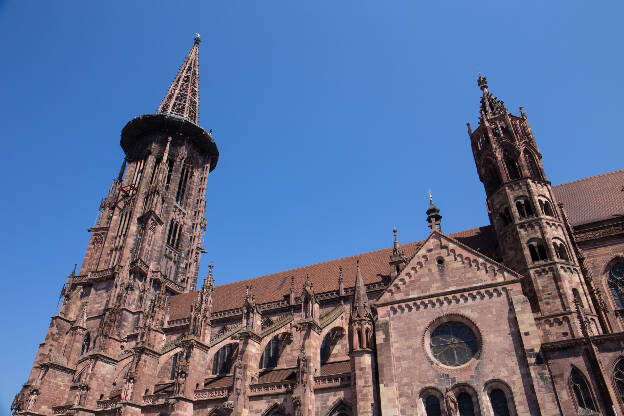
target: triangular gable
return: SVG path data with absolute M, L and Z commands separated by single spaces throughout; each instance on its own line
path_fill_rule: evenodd
M 518 280 L 521 276 L 515 272 L 452 238 L 438 232 L 434 231 L 417 251 L 408 264 L 399 275 L 395 277 L 376 303 L 381 304 L 390 303 L 416 297 L 420 297 L 485 285 Z

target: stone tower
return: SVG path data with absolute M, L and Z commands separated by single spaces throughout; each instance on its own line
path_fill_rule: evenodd
M 529 300 L 533 311 L 537 316 L 537 324 L 551 341 L 582 336 L 580 326 L 576 318 L 574 300 L 578 297 L 590 317 L 592 330 L 597 334 L 603 332 L 589 285 L 579 267 L 563 211 L 558 205 L 541 161 L 541 156 L 525 113 L 521 107 L 519 117 L 509 113 L 503 102 L 489 92 L 486 78 L 480 76 L 477 83 L 482 91 L 479 125 L 474 131 L 467 125 L 479 177 L 485 188 L 488 213 L 498 239 L 500 254 L 505 264 L 528 278 L 523 283 L 523 289 Z
M 89 378 L 110 364 L 105 357 L 119 355 L 127 345 L 145 345 L 156 348 L 165 341 L 161 329 L 168 316 L 167 298 L 172 295 L 194 291 L 196 287 L 203 233 L 205 229 L 205 194 L 208 175 L 216 166 L 219 154 L 211 134 L 198 125 L 199 88 L 198 71 L 198 51 L 200 39 L 198 34 L 191 49 L 156 113 L 137 117 L 124 126 L 121 135 L 121 146 L 126 154 L 121 169 L 100 206 L 95 225 L 89 229 L 91 235 L 80 273 L 71 272 L 62 291 L 63 301 L 58 314 L 53 317 L 48 333 L 38 352 L 28 381 L 20 394 L 34 397 L 30 410 L 45 414 L 53 411 L 44 404 L 66 401 L 67 405 L 95 406 L 95 392 L 87 387 L 94 384 Z M 206 338 L 204 327 L 210 312 L 212 286 L 204 289 L 196 307 L 194 330 L 199 338 Z M 126 384 L 130 389 L 142 387 L 134 383 L 141 366 L 139 353 L 135 372 L 130 372 Z M 71 370 L 78 366 L 84 370 L 72 381 Z M 132 396 L 132 391 L 126 391 L 123 396 Z

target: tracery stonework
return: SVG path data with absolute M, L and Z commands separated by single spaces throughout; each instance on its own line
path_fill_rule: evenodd
M 431 199 L 426 214 L 430 233 L 427 240 L 400 245 L 396 229 L 391 248 L 221 286 L 212 265 L 199 290 L 196 284 L 204 234 L 207 178 L 217 165 L 219 154 L 211 133 L 198 126 L 199 120 L 199 35 L 156 113 L 137 117 L 124 127 L 120 143 L 126 155 L 120 171 L 101 206 L 80 271 L 69 274 L 62 292 L 62 301 L 36 356 L 28 379 L 13 401 L 12 412 L 21 415 L 343 415 L 521 415 L 624 414 L 624 234 L 622 230 L 624 170 L 554 186 L 548 181 L 540 152 L 523 108 L 515 116 L 489 91 L 485 77 L 478 78 L 481 97 L 478 126 L 468 132 L 479 179 L 483 182 L 491 225 L 448 235 L 443 232 L 441 211 Z

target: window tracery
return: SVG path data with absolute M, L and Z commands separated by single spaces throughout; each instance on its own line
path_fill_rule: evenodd
M 613 381 L 615 385 L 620 401 L 624 403 L 624 359 L 620 358 L 618 361 L 614 369 Z
M 609 270 L 608 281 L 608 285 L 613 298 L 615 304 L 617 309 L 624 308 L 624 262 L 619 261 L 613 264 Z
M 597 409 L 592 396 L 590 388 L 584 376 L 575 368 L 573 368 L 570 377 L 569 382 L 578 411 L 583 414 L 597 414 Z
M 430 344 L 431 354 L 442 364 L 455 367 L 460 366 L 466 363 L 476 355 L 478 348 L 478 342 L 475 333 L 466 325 L 460 322 L 452 321 L 441 324 L 431 333 Z

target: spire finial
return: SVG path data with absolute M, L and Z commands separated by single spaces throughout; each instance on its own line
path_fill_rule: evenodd
M 198 73 L 199 69 L 199 49 L 200 37 L 196 33 L 194 43 L 179 71 L 158 109 L 158 113 L 167 114 L 184 118 L 196 124 L 198 123 L 199 105 L 199 77 Z
M 478 85 L 483 92 L 487 91 L 488 86 L 486 77 L 479 74 L 479 76 L 477 82 Z

